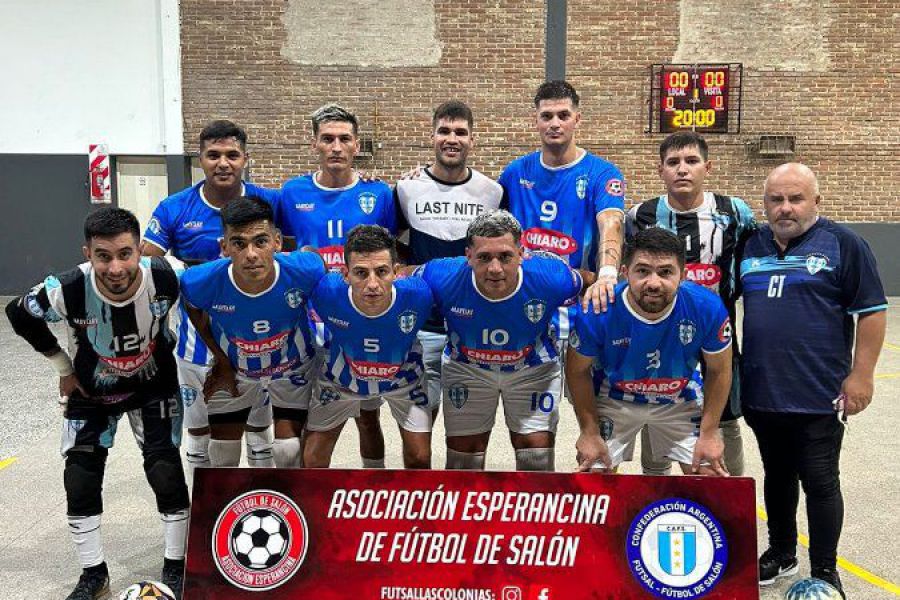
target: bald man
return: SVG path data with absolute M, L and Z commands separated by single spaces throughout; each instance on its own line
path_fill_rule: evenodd
M 805 491 L 810 535 L 811 576 L 827 581 L 844 595 L 835 562 L 843 518 L 843 503 L 839 478 L 839 457 L 846 419 L 866 409 L 873 396 L 874 371 L 885 334 L 887 304 L 872 252 L 864 240 L 850 230 L 818 215 L 821 198 L 815 174 L 807 166 L 792 162 L 773 169 L 764 185 L 764 209 L 767 223 L 747 241 L 740 263 L 740 278 L 744 299 L 744 356 L 741 395 L 745 417 L 757 440 L 765 471 L 764 496 L 769 519 L 769 547 L 759 559 L 760 585 L 773 584 L 777 578 L 794 574 L 798 571 L 796 514 L 801 482 Z

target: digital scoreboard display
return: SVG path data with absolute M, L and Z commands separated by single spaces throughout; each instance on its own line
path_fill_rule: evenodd
M 659 72 L 660 108 L 659 113 L 661 133 L 669 133 L 683 129 L 691 129 L 701 132 L 727 133 L 729 112 L 729 65 L 708 65 L 704 66 L 682 65 L 665 65 Z

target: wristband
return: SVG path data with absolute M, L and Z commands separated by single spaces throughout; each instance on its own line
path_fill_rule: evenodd
M 64 351 L 60 351 L 53 355 L 54 356 L 47 357 L 58 373 L 60 377 L 65 377 L 74 373 L 74 366 L 69 356 Z
M 598 278 L 603 277 L 611 277 L 617 280 L 618 276 L 618 271 L 615 266 L 609 265 L 604 265 L 598 270 L 597 275 Z

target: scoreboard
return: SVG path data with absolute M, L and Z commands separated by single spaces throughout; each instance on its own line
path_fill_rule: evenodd
M 691 129 L 701 133 L 727 133 L 736 129 L 730 126 L 731 93 L 735 78 L 739 79 L 739 70 L 735 73 L 734 66 L 725 64 L 719 65 L 657 65 L 652 73 L 653 81 L 651 86 L 655 93 L 653 100 L 656 110 L 651 110 L 651 131 L 655 129 L 652 122 L 653 114 L 658 112 L 658 132 L 669 133 L 683 129 Z

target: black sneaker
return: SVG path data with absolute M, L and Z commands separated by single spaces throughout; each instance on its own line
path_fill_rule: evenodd
M 842 598 L 846 598 L 839 575 L 836 569 L 824 568 L 817 568 L 812 570 L 811 576 L 826 582 L 836 589 L 840 594 Z
M 162 583 L 170 588 L 174 594 L 176 600 L 181 600 L 183 588 L 185 564 L 185 560 L 178 560 L 164 559 L 164 565 L 162 570 L 160 579 Z
M 109 579 L 108 572 L 105 562 L 100 565 L 83 570 L 78 582 L 74 589 L 65 600 L 98 600 L 109 597 Z
M 765 586 L 773 584 L 777 578 L 790 576 L 795 574 L 799 571 L 798 561 L 795 555 L 792 555 L 769 548 L 762 555 L 759 560 L 759 586 Z

